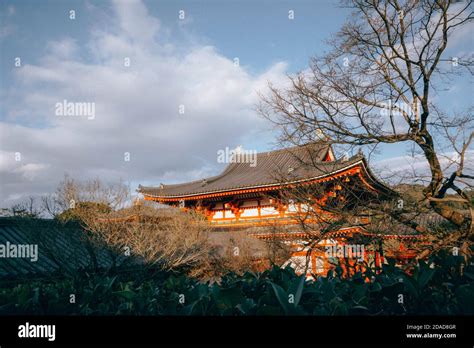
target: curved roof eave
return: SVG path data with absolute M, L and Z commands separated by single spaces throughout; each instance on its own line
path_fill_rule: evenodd
M 162 199 L 170 201 L 184 199 L 189 200 L 194 197 L 198 197 L 206 195 L 222 194 L 227 192 L 231 195 L 236 192 L 246 190 L 250 190 L 262 188 L 276 187 L 276 188 L 284 186 L 318 180 L 349 170 L 354 167 L 361 166 L 366 174 L 366 177 L 378 188 L 373 188 L 377 191 L 381 190 L 391 194 L 389 195 L 396 194 L 392 189 L 378 180 L 370 170 L 364 157 L 361 157 L 360 159 L 352 163 L 347 166 L 334 171 L 317 176 L 282 182 L 275 182 L 264 184 L 251 185 L 222 189 L 175 195 L 159 195 L 148 193 L 138 190 L 141 193 L 145 196 L 158 200 Z M 219 175 L 215 177 L 221 176 Z

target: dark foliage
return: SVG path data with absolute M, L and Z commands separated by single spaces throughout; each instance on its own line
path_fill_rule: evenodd
M 219 283 L 203 283 L 183 275 L 161 272 L 152 274 L 143 272 L 103 276 L 99 275 L 84 274 L 56 281 L 39 280 L 10 286 L 4 284 L 0 289 L 0 314 L 42 314 L 119 315 L 123 314 L 142 315 L 351 315 L 355 314 L 374 315 L 474 314 L 474 266 L 461 257 L 444 254 L 439 254 L 426 263 L 421 261 L 410 276 L 391 263 L 383 266 L 382 272 L 367 271 L 363 274 L 359 273 L 349 279 L 343 278 L 338 270 L 314 281 L 305 281 L 304 277 L 296 275 L 291 268 L 283 269 L 276 267 L 262 273 L 247 273 L 242 276 L 232 273 L 222 277 Z M 71 294 L 75 294 L 75 303 L 70 303 Z M 399 302 L 403 294 L 403 303 Z

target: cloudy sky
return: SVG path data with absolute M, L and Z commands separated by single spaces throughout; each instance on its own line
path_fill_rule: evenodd
M 285 85 L 288 76 L 306 68 L 311 55 L 323 53 L 328 48 L 324 41 L 342 25 L 350 13 L 335 1 L 109 1 L 13 1 L 3 0 L 0 6 L 1 91 L 0 128 L 0 208 L 32 195 L 42 195 L 53 191 L 65 173 L 80 179 L 99 177 L 105 180 L 123 180 L 135 188 L 140 184 L 155 185 L 192 180 L 219 173 L 223 166 L 216 161 L 217 150 L 241 145 L 246 149 L 267 150 L 275 148 L 276 132 L 254 111 L 258 100 L 257 91 L 264 93 L 269 81 L 280 87 Z M 462 109 L 472 97 L 472 81 L 464 80 L 445 90 L 447 108 Z M 64 101 L 95 104 L 94 117 L 57 115 L 56 105 Z M 406 165 L 406 147 L 386 147 L 375 159 L 376 164 Z M 472 32 L 465 31 L 450 49 L 454 55 L 474 51 L 474 45 Z M 288 18 L 288 10 L 294 10 L 294 20 Z

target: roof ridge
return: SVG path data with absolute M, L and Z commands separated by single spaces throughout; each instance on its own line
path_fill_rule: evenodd
M 261 152 L 256 153 L 261 155 L 263 154 L 267 154 L 279 152 L 288 152 L 291 150 L 295 149 L 299 149 L 306 148 L 306 147 L 318 145 L 321 146 L 321 149 L 325 147 L 330 147 L 330 144 L 325 144 L 314 142 L 310 143 L 308 143 L 301 145 L 294 145 L 290 147 L 287 147 Z
M 229 163 L 220 174 L 200 179 L 193 180 L 185 183 L 186 184 L 194 184 L 199 183 L 205 180 L 208 184 L 217 180 L 225 175 L 227 175 L 236 169 L 240 163 L 236 162 L 232 163 Z M 281 152 L 289 152 L 294 149 L 303 149 L 316 144 L 321 146 L 320 150 L 325 147 L 329 147 L 329 144 L 320 144 L 313 142 L 314 143 L 309 143 L 301 145 L 295 145 L 291 147 L 277 149 L 275 150 L 271 150 L 263 152 L 258 152 L 257 155 L 264 155 L 275 154 Z M 184 183 L 179 184 L 160 184 L 165 188 L 170 188 L 183 185 Z M 144 188 L 156 188 L 151 186 L 143 186 L 139 185 L 139 187 Z M 325 163 L 322 160 L 321 163 Z
M 390 188 L 382 183 L 370 172 L 364 154 L 360 153 L 354 155 L 349 158 L 341 158 L 329 161 L 324 160 L 324 150 L 331 150 L 330 144 L 320 144 L 311 143 L 257 154 L 263 157 L 254 168 L 247 168 L 247 162 L 237 161 L 228 164 L 220 174 L 206 178 L 183 183 L 153 187 L 139 187 L 138 192 L 157 197 L 174 197 L 194 195 L 201 193 L 222 192 L 226 190 L 231 190 L 276 184 L 282 182 L 277 175 L 282 171 L 293 175 L 284 182 L 298 182 L 317 178 L 344 170 L 360 164 L 367 174 L 378 187 L 390 190 Z

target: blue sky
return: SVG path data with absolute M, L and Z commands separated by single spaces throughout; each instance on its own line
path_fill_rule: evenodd
M 202 44 L 214 45 L 225 56 L 231 58 L 238 56 L 242 64 L 254 72 L 261 72 L 270 64 L 282 60 L 288 62 L 290 72 L 306 68 L 310 56 L 320 52 L 325 48 L 324 40 L 337 30 L 344 21 L 349 12 L 336 1 L 322 0 L 316 1 L 252 1 L 248 0 L 230 1 L 203 0 L 199 1 L 143 1 L 151 15 L 159 19 L 162 25 L 170 31 L 166 39 L 173 42 L 184 42 L 190 38 Z M 2 1 L 1 5 L 2 21 L 4 26 L 14 27 L 14 37 L 2 42 L 2 59 L 8 61 L 19 55 L 25 57 L 31 62 L 37 62 L 43 53 L 48 41 L 69 37 L 77 39 L 79 44 L 84 44 L 88 41 L 89 30 L 101 21 L 106 25 L 108 20 L 107 15 L 113 14 L 113 5 L 106 1 L 43 1 L 40 5 L 36 0 Z M 188 19 L 184 26 L 178 18 L 179 10 L 184 10 Z M 2 73 L 11 79 L 11 70 L 7 64 L 2 64 Z M 76 10 L 76 20 L 70 21 L 67 14 L 70 9 Z M 295 20 L 288 20 L 288 10 L 295 10 Z M 8 15 L 10 8 L 14 8 L 14 14 Z
M 0 191 L 4 205 L 32 195 L 41 195 L 52 191 L 65 172 L 80 178 L 97 177 L 113 180 L 120 178 L 135 187 L 140 183 L 153 185 L 197 179 L 218 173 L 222 166 L 216 163 L 216 153 L 220 148 L 240 146 L 261 151 L 274 148 L 276 132 L 253 111 L 258 99 L 255 92 L 265 90 L 268 80 L 280 87 L 286 84 L 286 75 L 306 69 L 310 56 L 329 50 L 324 41 L 338 30 L 350 14 L 338 1 L 109 1 L 13 1 L 3 0 L 0 5 L 1 90 L 0 129 L 1 140 Z M 455 110 L 464 108 L 472 99 L 472 79 L 463 78 L 440 94 L 444 107 Z M 54 113 L 54 104 L 64 100 L 95 103 L 97 116 L 93 121 L 82 118 L 58 118 Z M 388 146 L 375 159 L 380 161 L 400 160 L 407 150 L 404 146 Z M 452 49 L 452 55 L 474 52 L 472 26 L 470 35 L 462 37 Z M 124 58 L 131 58 L 131 67 L 123 67 Z M 185 10 L 185 20 L 179 20 L 179 10 Z M 294 20 L 288 20 L 288 10 L 294 10 Z M 21 57 L 21 67 L 14 67 L 16 57 Z M 184 104 L 186 112 L 181 116 L 177 109 Z M 131 161 L 124 161 L 124 152 L 130 153 Z M 75 20 L 69 18 L 69 10 L 75 10 Z M 20 162 L 14 159 L 17 153 L 21 154 Z M 233 65 L 236 56 L 240 66 Z

